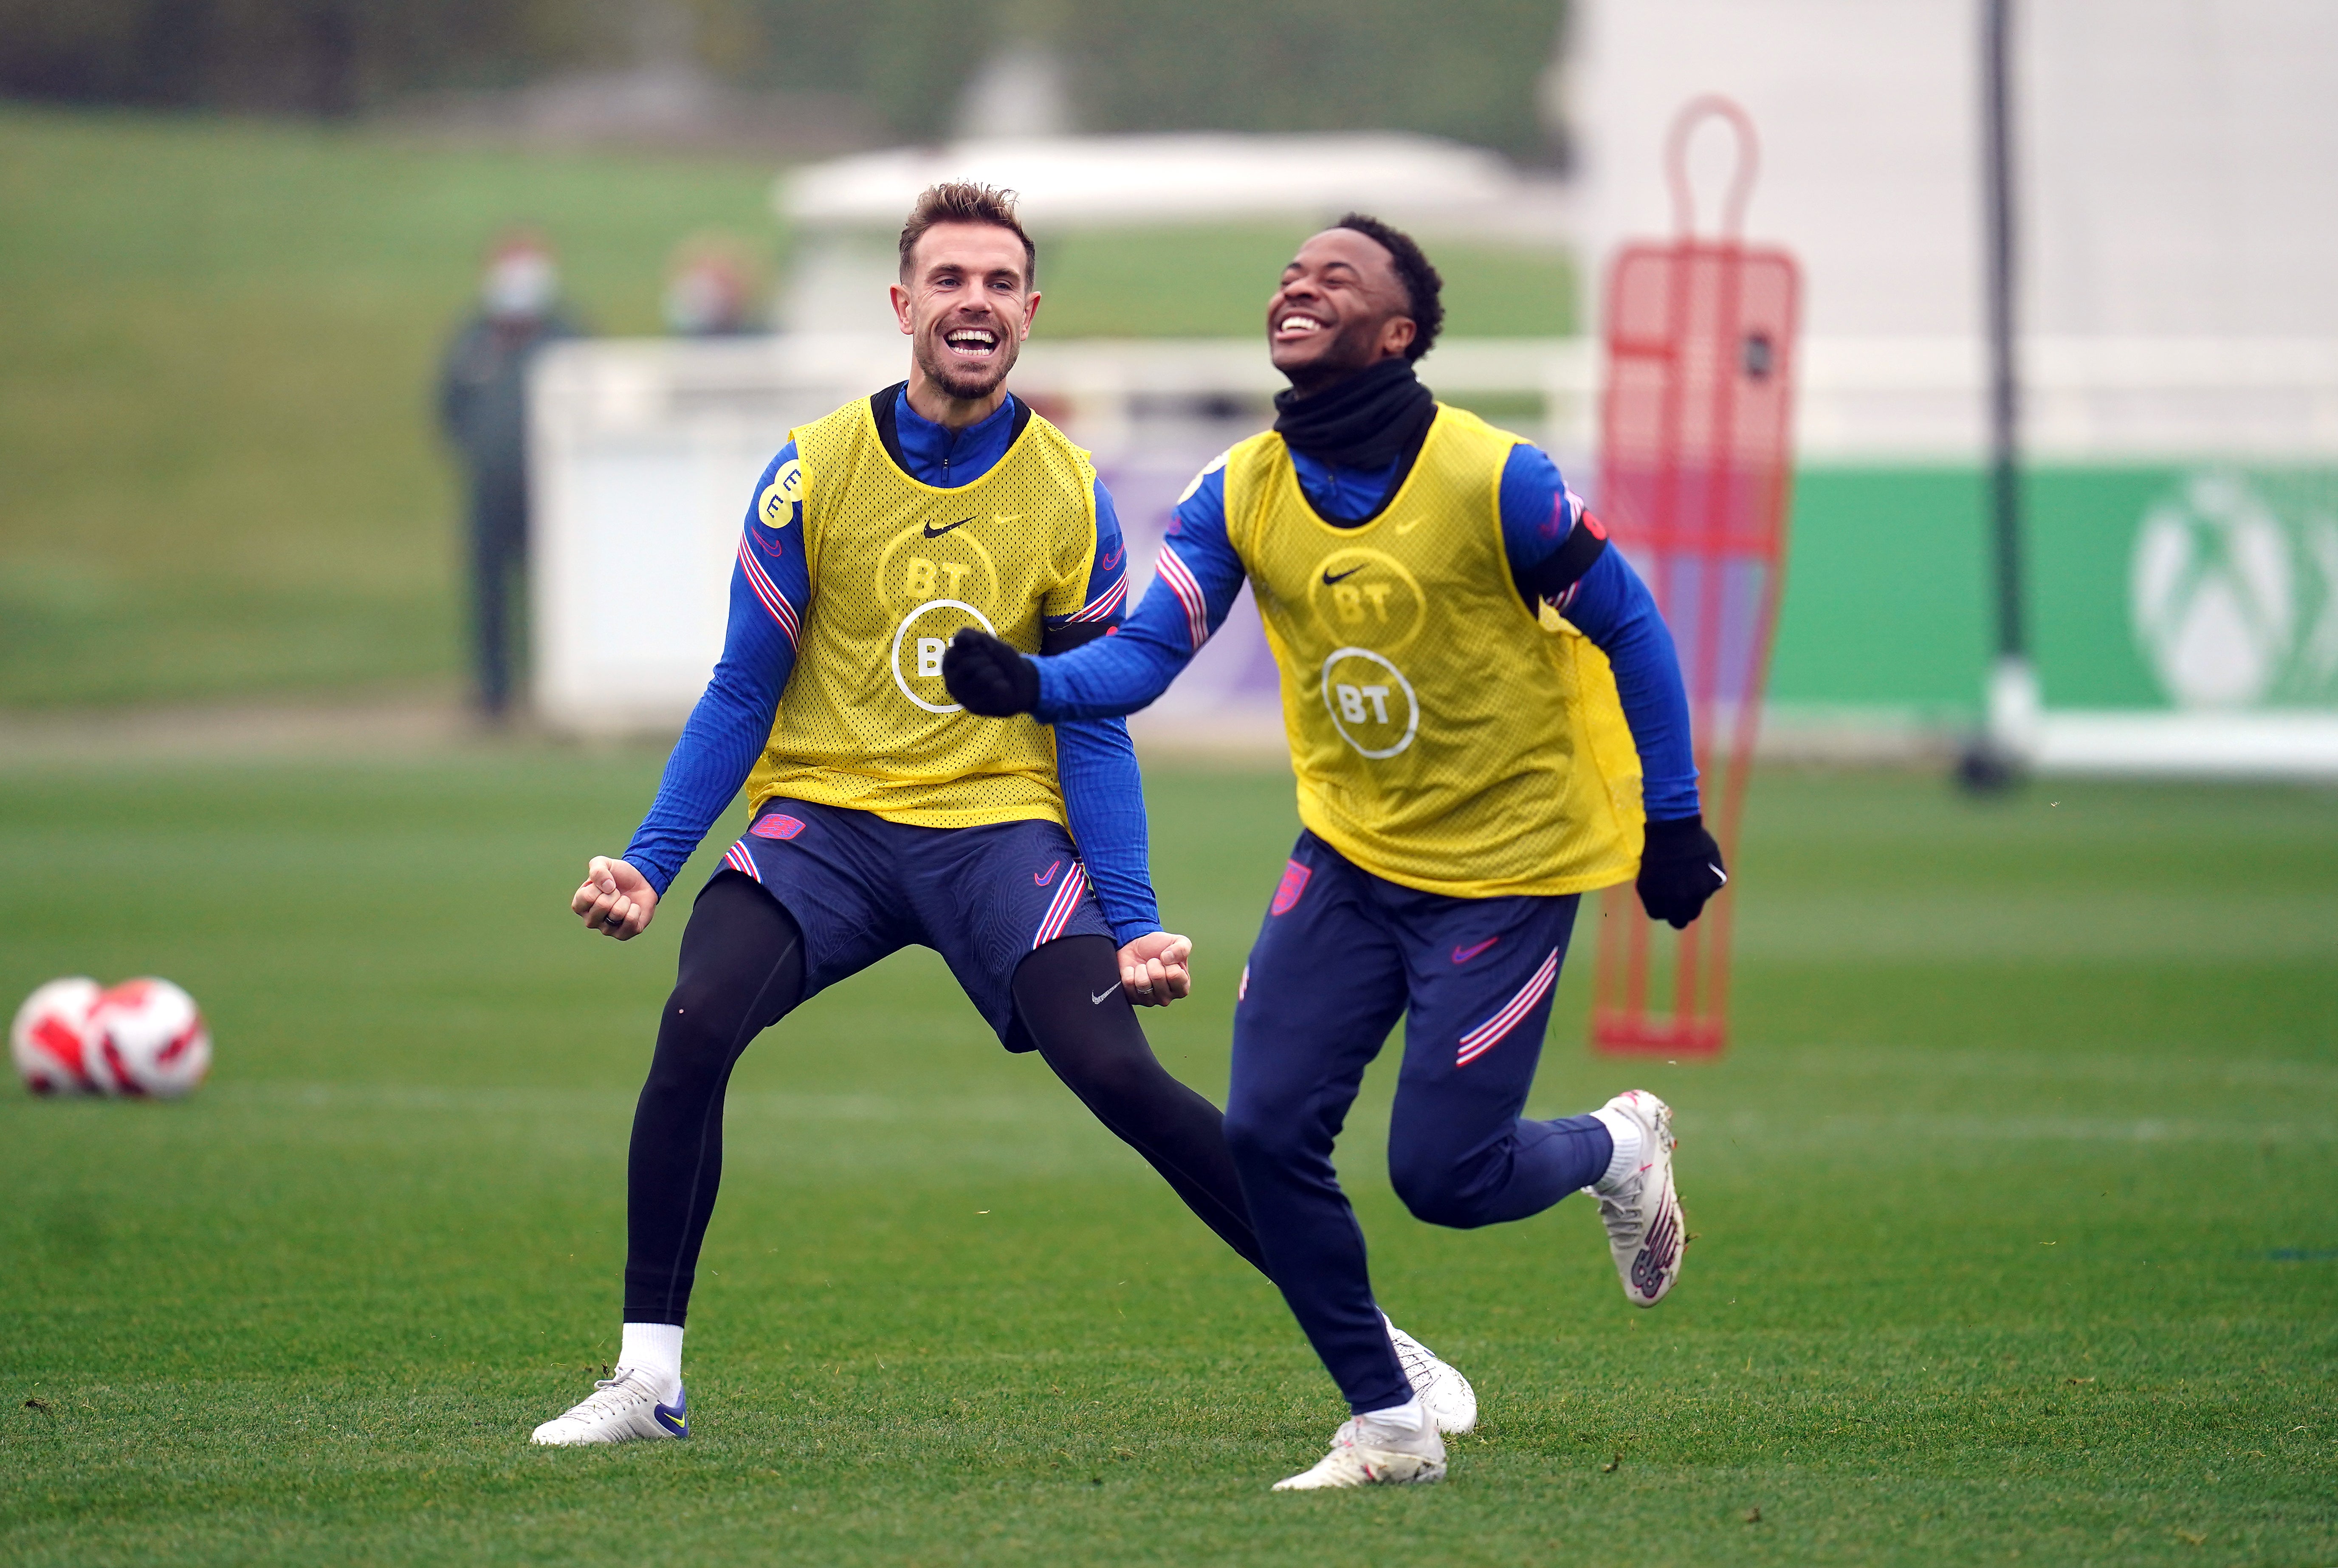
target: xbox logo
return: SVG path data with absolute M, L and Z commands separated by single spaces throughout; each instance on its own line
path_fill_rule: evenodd
M 2254 485 L 2232 473 L 2207 472 L 2191 475 L 2179 494 L 2150 507 L 2140 523 L 2130 563 L 2130 610 L 2138 645 L 2170 700 L 2184 708 L 2244 708 L 2273 701 L 2326 701 L 2338 669 L 2338 524 L 2323 515 L 2287 524 Z

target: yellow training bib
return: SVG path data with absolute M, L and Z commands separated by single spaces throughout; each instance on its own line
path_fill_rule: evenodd
M 1643 840 L 1639 763 L 1605 655 L 1554 613 L 1539 621 L 1515 591 L 1502 539 L 1498 489 L 1515 436 L 1441 404 L 1420 454 L 1398 493 L 1372 521 L 1341 528 L 1321 520 L 1304 496 L 1282 437 L 1269 431 L 1234 446 L 1225 466 L 1228 535 L 1245 565 L 1281 672 L 1282 706 L 1304 825 L 1359 866 L 1394 883 L 1461 897 L 1575 894 L 1633 877 Z
M 1027 653 L 1039 650 L 1045 618 L 1080 609 L 1095 553 L 1094 472 L 1086 454 L 1036 413 L 994 468 L 969 485 L 945 490 L 910 479 L 886 453 L 866 398 L 791 433 L 798 447 L 810 596 L 796 661 L 765 750 L 748 783 L 753 807 L 777 795 L 865 811 L 909 825 L 954 828 L 1023 819 L 1066 821 L 1051 730 L 1025 718 L 1004 722 L 971 717 L 951 700 L 941 678 L 940 655 L 958 628 L 977 624 Z

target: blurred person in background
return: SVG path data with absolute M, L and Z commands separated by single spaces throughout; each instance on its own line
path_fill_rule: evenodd
M 675 337 L 716 338 L 754 334 L 767 329 L 756 313 L 757 270 L 743 246 L 725 236 L 701 236 L 677 248 L 670 263 L 663 306 L 668 328 Z
M 467 469 L 476 701 L 487 720 L 501 720 L 508 712 L 511 694 L 513 603 L 523 585 L 527 545 L 526 377 L 530 363 L 544 344 L 580 333 L 575 322 L 563 311 L 555 258 L 548 243 L 535 233 L 515 230 L 503 235 L 489 250 L 477 310 L 448 344 L 439 382 L 441 426 Z

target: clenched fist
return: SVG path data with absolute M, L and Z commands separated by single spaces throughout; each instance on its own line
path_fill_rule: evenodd
M 652 919 L 659 897 L 645 877 L 625 860 L 596 856 L 589 861 L 587 877 L 572 897 L 572 911 L 580 916 L 587 928 L 619 940 L 627 940 L 645 930 Z
M 1030 661 L 1004 641 L 971 627 L 960 628 L 942 658 L 942 675 L 950 695 L 971 713 L 1000 719 L 1030 711 L 1038 704 L 1039 673 Z
M 1189 995 L 1191 987 L 1189 966 L 1192 944 L 1185 936 L 1156 931 L 1122 946 L 1119 954 L 1123 988 L 1132 1004 L 1164 1006 Z

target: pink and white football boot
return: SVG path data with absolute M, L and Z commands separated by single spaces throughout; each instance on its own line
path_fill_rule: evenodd
M 1602 1107 L 1602 1113 L 1628 1119 L 1641 1132 L 1641 1146 L 1636 1164 L 1612 1182 L 1603 1181 L 1592 1187 L 1626 1296 L 1637 1308 L 1654 1307 L 1676 1283 L 1686 1240 L 1684 1214 L 1674 1181 L 1673 1157 L 1675 1145 L 1669 1106 L 1650 1093 L 1635 1090 L 1617 1095 Z

